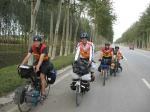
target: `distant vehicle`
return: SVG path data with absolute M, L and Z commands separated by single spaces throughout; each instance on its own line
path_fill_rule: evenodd
M 130 50 L 134 50 L 134 44 L 130 44 L 129 47 Z

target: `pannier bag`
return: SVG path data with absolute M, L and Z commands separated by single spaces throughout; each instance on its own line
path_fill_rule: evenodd
M 57 73 L 55 69 L 51 70 L 47 75 L 47 80 L 48 78 L 47 82 L 50 84 L 54 84 L 54 83 L 56 79 L 56 75 Z
M 18 87 L 15 91 L 15 94 L 13 99 L 15 104 L 19 104 L 18 103 L 22 104 L 24 102 L 26 89 L 25 87 L 21 86 L 22 87 Z
M 20 65 L 18 69 L 18 73 L 21 77 L 22 78 L 26 78 L 26 79 L 31 77 L 31 76 L 34 72 L 33 66 L 25 65 Z

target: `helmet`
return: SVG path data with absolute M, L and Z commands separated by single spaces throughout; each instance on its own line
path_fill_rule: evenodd
M 33 41 L 40 41 L 41 42 L 42 41 L 42 37 L 40 35 L 36 35 L 33 37 Z
M 105 43 L 105 46 L 110 46 L 110 43 Z
M 115 46 L 115 49 L 119 49 L 119 46 Z
M 82 33 L 80 37 L 81 39 L 84 38 L 88 39 L 88 34 L 86 33 Z

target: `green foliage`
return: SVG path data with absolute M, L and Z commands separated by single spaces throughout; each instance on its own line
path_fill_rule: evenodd
M 59 56 L 57 57 L 53 60 L 52 61 L 54 65 L 57 70 L 62 68 L 73 63 L 74 57 L 74 56 L 72 53 L 71 55 L 65 56 Z
M 17 73 L 17 68 L 16 70 L 17 66 L 15 64 L 14 66 L 10 66 L 2 69 L 0 69 L 0 96 L 4 95 L 9 92 L 12 91 L 21 84 L 23 84 L 24 81 L 21 79 Z
M 114 21 L 116 18 L 116 17 L 113 12 L 112 4 L 110 0 L 80 0 L 84 5 L 87 4 L 88 13 L 91 17 L 92 21 L 96 26 L 96 31 L 97 29 L 98 34 L 106 38 L 107 40 L 112 41 L 113 39 L 113 30 L 112 26 Z

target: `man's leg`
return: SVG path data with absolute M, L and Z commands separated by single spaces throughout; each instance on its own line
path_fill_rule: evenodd
M 120 68 L 122 72 L 122 67 L 120 63 L 121 62 L 118 62 L 119 64 L 118 63 L 119 67 L 117 68 Z
M 45 87 L 46 89 L 46 83 L 45 76 L 42 72 L 40 75 L 41 85 L 41 92 L 44 97 L 46 94 Z
M 95 67 L 94 69 L 94 65 L 93 61 L 90 68 L 91 76 L 91 81 L 93 82 L 95 79 L 94 71 Z

